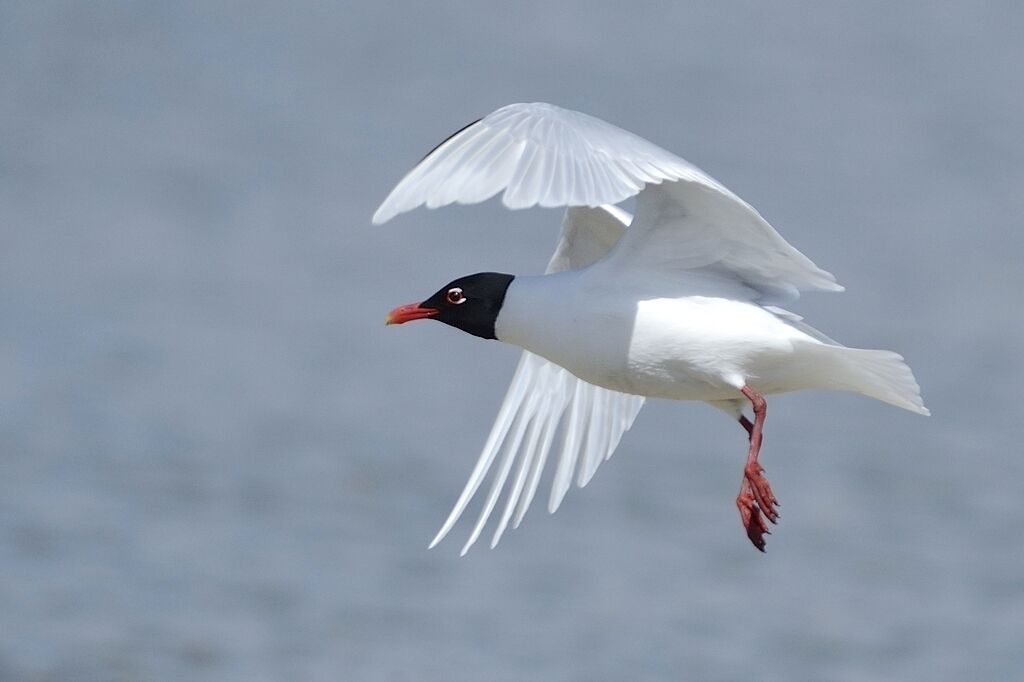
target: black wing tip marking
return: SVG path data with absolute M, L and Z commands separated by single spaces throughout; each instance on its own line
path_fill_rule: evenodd
M 449 141 L 471 127 L 482 121 L 482 117 L 481 117 L 462 127 L 448 136 L 434 147 L 417 162 L 416 166 L 420 165 L 432 155 L 441 147 Z

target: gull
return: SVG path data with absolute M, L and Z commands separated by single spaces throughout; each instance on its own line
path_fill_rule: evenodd
M 386 317 L 387 325 L 430 318 L 485 339 L 495 339 L 524 349 L 498 416 L 468 482 L 430 547 L 446 537 L 490 472 L 495 469 L 481 512 L 462 554 L 476 542 L 506 489 L 506 500 L 490 544 L 494 548 L 510 523 L 517 528 L 534 497 L 550 453 L 557 453 L 548 507 L 554 513 L 574 480 L 582 488 L 612 454 L 647 398 L 703 401 L 727 413 L 745 429 L 749 445 L 736 504 L 748 539 L 763 553 L 769 525 L 779 520 L 778 503 L 759 460 L 768 395 L 806 389 L 849 391 L 927 416 L 917 381 L 901 356 L 891 351 L 845 348 L 784 308 L 804 291 L 843 291 L 836 279 L 787 242 L 754 208 L 696 166 L 638 136 L 589 115 L 543 103 L 507 105 L 455 132 L 431 151 L 397 184 L 372 217 L 375 225 L 425 204 L 427 208 L 482 202 L 498 194 L 506 208 L 566 207 L 557 246 L 544 275 L 530 276 L 485 272 L 455 279 L 422 302 L 395 307 Z M 615 205 L 635 195 L 635 217 Z

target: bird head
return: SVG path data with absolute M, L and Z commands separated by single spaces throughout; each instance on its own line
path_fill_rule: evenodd
M 389 312 L 385 320 L 386 324 L 399 324 L 418 319 L 434 319 L 479 337 L 487 339 L 495 339 L 495 322 L 504 301 L 507 290 L 515 275 L 496 273 L 478 273 L 454 280 L 422 302 L 398 306 Z

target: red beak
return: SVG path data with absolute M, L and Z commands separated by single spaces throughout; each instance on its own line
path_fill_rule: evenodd
M 385 318 L 385 325 L 400 324 L 414 320 L 427 318 L 437 314 L 441 311 L 432 308 L 422 307 L 418 302 L 399 306 L 390 311 Z

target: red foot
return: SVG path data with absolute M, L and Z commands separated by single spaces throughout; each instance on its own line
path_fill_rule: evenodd
M 752 491 L 753 498 L 760 509 L 773 524 L 778 522 L 779 514 L 777 509 L 778 501 L 772 491 L 769 483 L 764 474 L 764 469 L 756 462 L 746 464 L 744 472 L 745 482 Z
M 757 549 L 764 553 L 766 544 L 764 535 L 771 533 L 755 501 L 749 483 L 744 479 L 740 492 L 736 499 L 736 503 L 740 513 L 742 522 L 746 530 L 748 538 Z
M 753 433 L 754 425 L 746 416 L 742 415 L 739 418 L 739 422 L 746 431 L 748 435 L 748 439 L 753 439 Z

